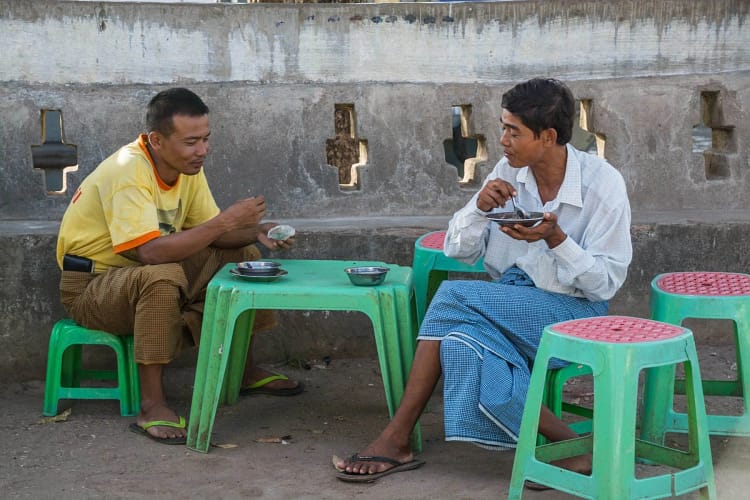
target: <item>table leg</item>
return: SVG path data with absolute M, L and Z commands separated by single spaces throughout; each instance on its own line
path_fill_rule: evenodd
M 373 324 L 374 332 L 389 413 L 392 418 L 401 401 L 415 351 L 415 324 L 412 313 L 411 291 L 403 287 L 393 287 L 380 290 L 378 296 L 377 319 L 371 317 Z M 421 428 L 417 421 L 412 434 L 412 447 L 416 453 L 421 451 Z
M 231 405 L 237 402 L 239 395 L 252 336 L 252 328 L 254 323 L 255 309 L 249 309 L 239 314 L 235 323 L 233 340 L 231 345 L 225 379 L 223 385 L 220 400 L 223 404 Z
M 229 317 L 231 310 L 231 294 L 209 289 L 207 294 L 196 374 L 188 428 L 187 447 L 196 451 L 207 453 L 209 449 L 211 434 L 218 405 L 227 365 L 227 351 L 232 343 L 235 320 Z

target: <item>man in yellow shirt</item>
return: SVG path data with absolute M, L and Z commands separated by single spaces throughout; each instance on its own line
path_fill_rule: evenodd
M 146 120 L 149 132 L 108 157 L 81 183 L 63 217 L 57 244 L 57 260 L 62 272 L 60 286 L 62 304 L 73 320 L 86 327 L 118 334 L 133 334 L 141 387 L 141 410 L 131 429 L 163 443 L 180 444 L 186 441 L 185 421 L 168 406 L 162 383 L 163 369 L 185 345 L 198 343 L 206 285 L 211 278 L 225 263 L 257 259 L 261 255 L 254 243 L 259 242 L 271 249 L 283 249 L 293 245 L 293 238 L 284 241 L 270 240 L 266 232 L 276 224 L 261 222 L 266 211 L 265 198 L 258 196 L 238 201 L 222 212 L 215 203 L 202 168 L 209 149 L 208 108 L 196 94 L 185 88 L 173 88 L 159 93 L 149 102 Z M 261 392 L 271 394 L 292 395 L 303 391 L 302 385 L 254 365 L 249 352 L 242 393 Z M 256 330 L 270 326 L 274 320 L 269 311 L 256 316 Z

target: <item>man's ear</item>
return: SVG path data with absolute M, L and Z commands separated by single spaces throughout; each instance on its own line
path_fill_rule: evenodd
M 159 149 L 161 145 L 161 143 L 162 137 L 160 133 L 156 131 L 150 131 L 147 136 L 149 145 L 153 148 L 155 149 Z
M 556 129 L 552 128 L 548 128 L 541 132 L 541 138 L 545 146 L 551 146 L 556 144 L 557 138 L 557 133 Z

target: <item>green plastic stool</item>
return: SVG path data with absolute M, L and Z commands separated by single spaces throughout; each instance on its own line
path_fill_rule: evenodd
M 750 436 L 750 400 L 743 395 L 750 394 L 750 334 L 750 275 L 738 273 L 710 272 L 678 272 L 657 275 L 651 282 L 651 315 L 653 319 L 681 326 L 685 318 L 726 319 L 734 321 L 735 345 L 737 360 L 737 378 L 733 380 L 702 380 L 703 391 L 706 396 L 720 396 L 743 397 L 743 415 L 708 414 L 709 434 L 732 436 Z M 644 391 L 645 417 L 642 426 L 642 437 L 652 442 L 663 442 L 665 432 L 684 432 L 688 427 L 688 419 L 684 413 L 675 412 L 673 406 L 674 394 L 685 394 L 685 380 L 675 380 L 675 370 L 670 367 L 648 370 L 645 382 Z
M 692 333 L 686 328 L 651 320 L 619 316 L 602 316 L 558 323 L 545 328 L 533 368 L 517 445 L 509 493 L 511 499 L 521 498 L 525 481 L 529 480 L 578 496 L 601 500 L 615 500 L 677 496 L 700 488 L 702 498 L 716 498 L 712 461 L 698 363 Z M 685 364 L 689 422 L 689 448 L 687 452 L 636 439 L 636 427 L 639 372 L 647 367 L 679 364 Z M 555 357 L 591 367 L 595 389 L 592 433 L 578 438 L 537 446 L 539 417 L 549 361 Z M 592 474 L 585 475 L 554 466 L 550 462 L 584 454 L 592 454 Z M 664 474 L 640 479 L 635 477 L 635 465 L 637 457 L 677 469 Z
M 482 259 L 472 265 L 464 263 L 443 254 L 443 247 L 446 231 L 433 231 L 422 236 L 416 240 L 412 267 L 414 276 L 413 280 L 418 324 L 421 325 L 428 305 L 441 282 L 448 278 L 448 272 L 485 272 Z
M 122 337 L 101 331 L 88 329 L 80 326 L 70 319 L 65 319 L 57 322 L 53 327 L 49 343 L 43 414 L 47 416 L 57 415 L 59 399 L 116 399 L 120 401 L 120 411 L 122 416 L 133 416 L 138 414 L 140 407 L 140 391 L 138 373 L 134 360 L 133 336 Z M 94 370 L 82 368 L 82 345 L 106 345 L 114 351 L 117 363 L 117 370 Z M 82 380 L 117 380 L 117 387 L 80 387 Z

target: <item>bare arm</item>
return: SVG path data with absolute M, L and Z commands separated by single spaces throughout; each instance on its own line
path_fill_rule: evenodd
M 211 220 L 187 230 L 156 238 L 136 248 L 135 252 L 137 260 L 145 264 L 157 264 L 181 261 L 201 250 L 213 244 L 225 248 L 243 246 L 258 240 L 258 234 L 262 231 L 262 227 L 259 223 L 265 213 L 265 202 L 262 196 L 241 200 L 237 202 Z
M 239 248 L 258 241 L 265 243 L 267 231 L 278 224 L 272 222 L 268 222 L 246 228 L 238 229 L 224 233 L 218 238 L 211 243 L 211 245 L 220 248 Z

